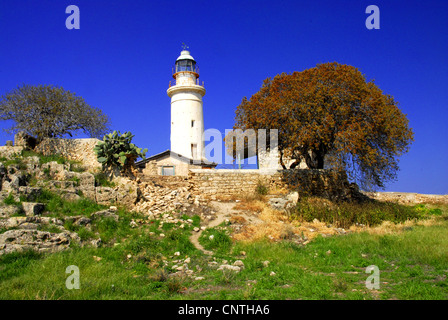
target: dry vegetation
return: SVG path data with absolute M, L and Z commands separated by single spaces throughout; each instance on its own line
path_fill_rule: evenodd
M 440 217 L 434 216 L 423 217 L 425 219 L 411 219 L 401 222 L 383 221 L 378 224 L 370 225 L 355 223 L 351 225 L 343 225 L 345 229 L 341 227 L 341 224 L 336 222 L 332 223 L 319 221 L 316 217 L 311 221 L 294 215 L 293 210 L 283 211 L 275 210 L 268 204 L 266 196 L 257 194 L 254 194 L 232 199 L 236 203 L 232 210 L 238 210 L 240 214 L 232 215 L 229 220 L 233 224 L 239 224 L 243 226 L 231 236 L 236 240 L 252 242 L 267 238 L 272 241 L 277 241 L 287 239 L 291 239 L 296 236 L 306 240 L 305 243 L 318 236 L 326 237 L 343 233 L 358 232 L 366 231 L 371 234 L 375 234 L 380 235 L 398 233 L 409 229 L 416 226 L 426 226 L 439 225 L 442 223 Z M 322 198 L 313 197 L 307 199 L 305 203 L 316 211 L 323 210 L 337 210 L 338 204 Z M 442 206 L 426 205 L 428 209 L 439 208 L 443 212 L 448 213 L 448 206 Z M 284 190 L 270 190 L 269 194 L 279 195 L 284 194 Z M 251 222 L 248 221 L 248 217 L 251 217 Z

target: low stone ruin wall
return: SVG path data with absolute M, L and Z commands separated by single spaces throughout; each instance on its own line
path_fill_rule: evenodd
M 40 144 L 36 146 L 34 150 L 45 155 L 58 154 L 65 157 L 70 160 L 79 161 L 83 162 L 85 166 L 91 169 L 101 168 L 101 164 L 97 160 L 97 156 L 93 150 L 95 146 L 100 140 L 94 138 L 76 139 L 61 139 L 47 139 L 43 140 Z
M 217 197 L 240 196 L 246 194 L 254 194 L 259 183 L 268 188 L 278 188 L 292 191 L 296 191 L 301 195 L 314 196 L 318 196 L 334 200 L 344 200 L 351 199 L 357 196 L 362 196 L 358 191 L 356 185 L 349 183 L 346 175 L 330 170 L 312 170 L 306 169 L 278 170 L 270 171 L 251 169 L 243 170 L 221 169 L 207 170 L 191 169 L 189 177 L 192 192 L 213 199 Z
M 422 203 L 437 204 L 448 204 L 448 195 L 443 195 L 421 194 L 415 193 L 393 192 L 365 192 L 366 195 L 374 199 L 381 201 L 397 202 L 403 204 L 411 204 L 409 205 Z
M 14 147 L 8 146 L 0 146 L 0 158 L 3 158 L 10 159 L 17 155 L 20 155 L 23 149 L 23 147 L 19 146 L 12 146 Z
M 257 185 L 260 183 L 268 187 L 279 186 L 282 184 L 281 180 L 282 176 L 280 172 L 276 171 L 264 171 L 253 169 L 240 170 L 230 169 L 191 169 L 190 172 L 189 178 L 191 185 L 191 191 L 195 194 L 199 194 L 213 199 L 219 196 L 221 197 L 236 196 L 255 192 Z

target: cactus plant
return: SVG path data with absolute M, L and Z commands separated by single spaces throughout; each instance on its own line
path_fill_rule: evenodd
M 138 148 L 135 144 L 131 143 L 133 136 L 130 131 L 122 134 L 118 131 L 114 131 L 111 133 L 104 135 L 103 140 L 97 143 L 93 150 L 97 155 L 98 161 L 102 164 L 103 170 L 107 168 L 118 168 L 122 172 L 134 164 L 135 160 L 140 156 L 144 160 L 147 149 Z

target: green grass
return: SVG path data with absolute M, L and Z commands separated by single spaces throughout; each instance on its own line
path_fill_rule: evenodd
M 61 155 L 57 154 L 49 155 L 44 155 L 40 153 L 30 150 L 23 150 L 20 156 L 23 158 L 29 157 L 36 156 L 39 158 L 39 162 L 40 164 L 44 164 L 50 162 L 55 161 L 59 164 L 69 164 L 70 166 L 70 171 L 79 172 L 85 172 L 86 168 L 82 165 L 82 162 L 78 161 L 70 160 Z
M 216 255 L 227 256 L 232 246 L 232 241 L 229 235 L 229 230 L 225 228 L 223 223 L 222 225 L 214 228 L 209 228 L 204 231 L 200 236 L 199 241 L 206 250 L 210 250 L 214 251 Z
M 56 217 L 83 215 L 88 216 L 93 213 L 108 208 L 108 206 L 100 205 L 92 200 L 86 198 L 82 198 L 78 200 L 74 201 L 68 201 L 63 199 L 58 195 L 52 192 L 42 188 L 42 192 L 36 200 L 36 202 L 46 203 L 46 211 L 51 212 L 52 215 Z
M 205 231 L 201 243 L 210 249 L 216 251 L 214 257 L 219 264 L 225 258 L 230 264 L 240 258 L 246 267 L 239 273 L 218 271 L 207 264 L 211 259 L 199 252 L 189 241 L 192 225 L 180 230 L 165 222 L 162 230 L 158 229 L 159 221 L 155 220 L 139 228 L 130 228 L 129 221 L 140 216 L 123 211 L 119 212 L 120 222 L 108 219 L 93 224 L 91 231 L 83 231 L 87 237 L 98 232 L 106 244 L 99 248 L 72 246 L 72 250 L 53 254 L 19 253 L 0 256 L 0 299 L 238 299 L 443 299 L 448 299 L 448 288 L 446 279 L 448 271 L 448 220 L 446 216 L 439 217 L 440 225 L 412 227 L 401 233 L 393 235 L 374 235 L 366 233 L 359 233 L 327 238 L 318 237 L 306 246 L 301 246 L 285 241 L 277 243 L 262 241 L 253 243 L 233 242 L 227 237 L 224 226 Z M 175 279 L 168 277 L 175 259 L 183 259 L 187 256 L 191 257 L 190 269 L 194 269 L 197 264 L 202 270 L 194 275 L 205 277 L 201 282 L 189 278 Z M 70 265 L 77 265 L 80 270 L 81 290 L 68 290 L 65 286 L 65 268 Z M 365 274 L 366 266 L 377 265 L 380 271 L 380 290 L 372 291 L 366 288 L 365 282 L 369 274 Z M 210 234 L 214 236 L 218 243 L 208 242 Z M 270 262 L 267 267 L 262 264 L 266 259 Z M 176 251 L 180 252 L 180 257 L 172 256 Z M 162 232 L 166 234 L 164 238 L 157 236 Z M 163 265 L 163 261 L 169 261 L 168 266 Z M 100 262 L 93 257 L 100 257 Z
M 422 218 L 435 215 L 437 223 L 429 226 L 410 226 L 400 233 L 380 235 L 364 232 L 326 238 L 319 236 L 305 246 L 286 241 L 273 243 L 266 240 L 251 243 L 245 242 L 234 242 L 230 237 L 230 226 L 224 223 L 214 228 L 206 229 L 198 239 L 204 248 L 213 252 L 213 257 L 205 255 L 194 247 L 189 238 L 194 227 L 200 227 L 200 217 L 183 215 L 181 219 L 192 219 L 192 225 L 184 223 L 185 228 L 178 228 L 182 222 L 161 224 L 159 220 L 150 220 L 137 213 L 131 213 L 122 208 L 117 211 L 118 221 L 111 218 L 93 219 L 89 227 L 76 225 L 69 219 L 63 224 L 67 230 L 77 232 L 82 241 L 87 243 L 91 240 L 101 238 L 103 244 L 98 248 L 72 243 L 70 250 L 57 253 L 44 253 L 26 252 L 0 255 L 0 299 L 244 299 L 448 299 L 448 217 L 439 209 L 421 205 L 410 208 L 394 205 L 379 205 L 365 206 L 365 211 L 370 214 L 384 212 L 380 217 L 401 221 L 405 218 Z M 91 218 L 92 213 L 107 208 L 85 198 L 75 201 L 64 201 L 59 195 L 44 189 L 36 201 L 46 203 L 46 210 L 58 218 L 81 215 Z M 188 256 L 191 260 L 189 267 L 195 271 L 195 276 L 205 277 L 200 282 L 191 277 L 175 278 L 167 276 L 175 270 L 171 267 Z M 81 290 L 69 290 L 64 286 L 68 275 L 64 272 L 69 265 L 78 265 L 80 272 Z M 339 218 L 346 222 L 363 221 L 365 215 L 351 204 L 346 207 L 338 206 Z M 365 271 L 369 265 L 379 266 L 380 274 L 380 289 L 372 291 L 366 288 L 365 281 L 369 275 Z M 219 271 L 209 265 L 210 261 L 231 264 L 242 259 L 245 267 L 238 274 L 231 271 Z M 40 226 L 41 231 L 61 232 L 57 225 Z M 3 202 L 10 205 L 21 205 L 10 194 Z M 138 228 L 131 227 L 131 220 L 146 222 Z M 350 208 L 360 216 L 339 214 Z M 320 212 L 314 208 L 302 212 L 315 214 Z M 333 217 L 324 212 L 317 218 Z M 173 256 L 178 251 L 181 256 Z M 309 219 L 317 217 L 310 214 Z

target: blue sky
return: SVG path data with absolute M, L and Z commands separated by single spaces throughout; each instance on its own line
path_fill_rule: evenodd
M 207 92 L 204 98 L 204 119 L 206 128 L 216 128 L 222 131 L 233 126 L 235 109 L 245 95 L 249 97 L 259 89 L 263 80 L 282 72 L 303 71 L 319 63 L 335 61 L 357 67 L 386 93 L 393 95 L 408 118 L 415 133 L 415 140 L 409 152 L 401 158 L 398 181 L 388 184 L 386 190 L 391 191 L 448 194 L 448 132 L 447 128 L 448 76 L 448 1 L 366 1 L 360 0 L 316 1 L 268 1 L 260 0 L 220 1 L 110 0 L 106 1 L 92 0 L 0 0 L 0 96 L 23 84 L 52 84 L 61 86 L 81 96 L 91 105 L 102 109 L 111 119 L 113 129 L 135 133 L 134 141 L 138 146 L 149 148 L 148 156 L 165 150 L 170 147 L 170 99 L 166 93 L 171 76 L 171 69 L 180 52 L 182 42 L 186 43 L 198 63 Z M 65 27 L 66 7 L 73 4 L 80 8 L 80 30 L 69 30 Z M 365 27 L 366 7 L 373 4 L 380 8 L 380 30 L 369 30 Z M 13 137 L 0 132 L 0 145 Z M 7 123 L 0 123 L 0 128 L 6 127 Z

